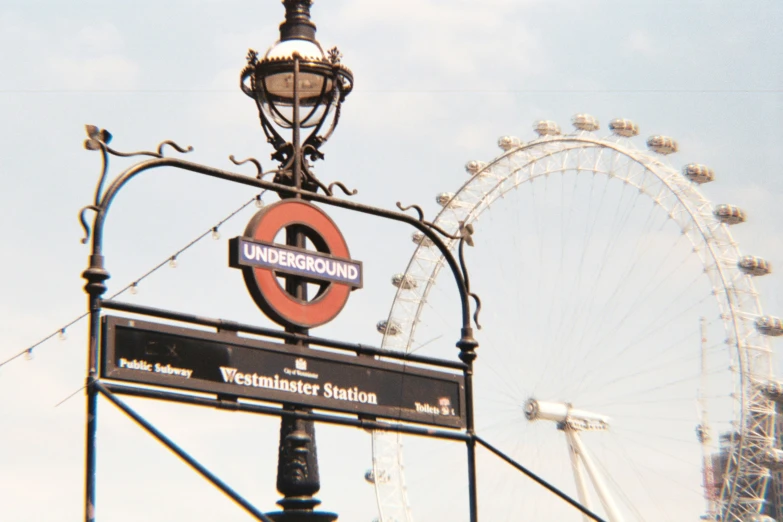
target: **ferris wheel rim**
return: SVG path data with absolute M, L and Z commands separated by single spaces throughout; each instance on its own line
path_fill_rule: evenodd
M 559 147 L 540 156 L 530 155 L 523 164 L 510 168 L 505 176 L 498 176 L 497 181 L 490 190 L 483 191 L 483 195 L 465 214 L 464 224 L 472 222 L 501 196 L 513 188 L 539 177 L 543 174 L 516 181 L 503 191 L 489 198 L 508 179 L 521 170 L 547 157 L 582 148 L 608 149 L 642 167 L 644 172 L 654 175 L 670 192 L 676 202 L 668 207 L 657 198 L 637 187 L 670 215 L 677 202 L 681 205 L 688 217 L 688 223 L 695 226 L 714 263 L 721 281 L 722 296 L 715 295 L 719 301 L 724 297 L 730 313 L 730 318 L 721 317 L 728 332 L 733 332 L 730 348 L 735 351 L 739 365 L 733 373 L 738 380 L 740 394 L 739 417 L 736 424 L 745 436 L 747 429 L 749 374 L 745 367 L 748 347 L 740 338 L 739 313 L 759 317 L 762 312 L 753 283 L 749 277 L 747 282 L 756 297 L 755 310 L 746 312 L 736 303 L 731 291 L 732 285 L 710 240 L 713 236 L 706 228 L 705 217 L 692 207 L 692 202 L 697 201 L 712 208 L 712 204 L 696 188 L 676 171 L 656 157 L 643 151 L 626 147 L 617 142 L 594 137 L 591 133 L 579 133 L 575 135 L 547 136 L 510 148 L 477 171 L 459 189 L 452 197 L 455 201 L 478 182 L 481 175 L 489 172 L 502 162 L 536 149 L 544 149 L 548 146 Z M 410 350 L 416 323 L 434 280 L 443 264 L 442 257 L 433 264 L 430 276 L 424 283 L 425 289 L 418 300 L 417 307 L 407 329 L 403 328 L 402 336 L 405 349 Z M 424 245 L 418 244 L 403 274 L 407 275 L 422 253 L 428 248 Z M 718 224 L 729 239 L 728 243 L 738 259 L 742 256 L 726 225 Z M 387 321 L 395 321 L 395 307 L 401 299 L 403 288 L 398 288 Z M 450 209 L 445 205 L 432 222 L 439 224 Z M 728 500 L 732 502 L 736 494 L 737 480 L 733 480 Z M 382 347 L 387 350 L 390 336 L 388 330 L 383 335 Z M 596 174 L 603 174 L 616 177 L 609 173 L 596 169 L 581 168 Z M 403 495 L 409 521 L 411 512 L 407 508 L 407 498 Z M 734 467 L 735 478 L 740 474 L 740 467 Z M 672 180 L 678 180 L 679 186 L 672 187 Z M 663 173 L 676 176 L 668 180 Z M 740 444 L 744 443 L 746 437 L 740 436 Z M 767 368 L 771 370 L 770 361 L 767 357 Z M 546 175 L 558 172 L 550 169 Z M 563 167 L 562 172 L 574 169 Z M 740 458 L 744 454 L 740 446 Z M 404 493 L 404 476 L 402 487 Z

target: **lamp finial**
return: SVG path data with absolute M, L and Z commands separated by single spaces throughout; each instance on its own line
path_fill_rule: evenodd
M 280 40 L 283 41 L 294 39 L 299 39 L 315 41 L 316 25 L 310 20 L 310 8 L 312 4 L 312 0 L 282 0 L 286 10 L 286 19 L 280 26 Z

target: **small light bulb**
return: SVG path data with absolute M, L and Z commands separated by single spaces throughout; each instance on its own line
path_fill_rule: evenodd
M 132 283 L 129 290 L 131 294 L 136 295 L 138 292 L 138 287 L 137 282 L 133 282 L 135 283 Z
M 59 333 L 58 336 L 59 340 L 63 341 L 67 340 L 66 328 L 62 328 Z
M 28 361 L 33 359 L 33 354 L 32 349 L 28 349 L 25 353 L 24 358 L 25 356 L 25 360 L 29 360 Z
M 172 268 L 176 268 L 177 266 L 177 260 L 176 256 L 172 256 L 169 261 L 169 266 Z
M 260 195 L 257 195 L 255 198 L 255 204 L 257 208 L 263 208 L 264 204 L 264 203 Z
M 214 227 L 211 234 L 213 239 L 215 240 L 219 240 L 221 236 L 217 227 Z

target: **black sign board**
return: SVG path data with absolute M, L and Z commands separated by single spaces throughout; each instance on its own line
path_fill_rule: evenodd
M 352 356 L 241 337 L 231 332 L 216 333 L 123 318 L 107 316 L 103 321 L 101 377 L 120 381 L 296 405 L 320 409 L 455 428 L 464 427 L 464 377 L 460 374 L 419 368 L 392 362 L 380 361 L 368 356 Z

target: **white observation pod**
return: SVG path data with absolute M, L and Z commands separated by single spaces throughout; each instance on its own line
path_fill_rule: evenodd
M 713 169 L 701 164 L 690 163 L 683 167 L 683 174 L 686 178 L 695 183 L 700 184 L 706 183 L 714 181 L 715 178 Z
M 732 225 L 742 223 L 746 221 L 746 214 L 742 209 L 734 205 L 722 204 L 716 207 L 713 213 L 722 223 Z
M 376 475 L 373 469 L 368 469 L 365 474 L 364 477 L 367 482 L 371 484 L 381 483 L 385 483 L 389 481 L 389 477 L 388 473 L 384 470 L 380 470 L 376 477 Z
M 609 129 L 616 135 L 624 137 L 633 137 L 639 135 L 639 127 L 637 124 L 630 120 L 622 118 L 617 118 L 610 121 L 609 125 Z
M 755 276 L 762 276 L 771 273 L 771 266 L 769 262 L 762 258 L 748 255 L 749 256 L 743 256 L 738 263 L 738 267 L 743 273 Z
M 647 143 L 648 148 L 653 151 L 660 154 L 665 155 L 671 154 L 677 152 L 679 149 L 678 143 L 671 137 L 659 135 L 655 135 L 648 138 Z
M 559 126 L 556 122 L 549 120 L 541 120 L 534 123 L 533 126 L 534 131 L 540 136 L 556 136 L 561 134 L 561 130 Z
M 498 139 L 498 146 L 504 151 L 508 151 L 520 146 L 522 142 L 518 137 L 512 136 L 503 136 Z
M 439 193 L 436 197 L 436 201 L 440 206 L 445 207 L 451 203 L 454 198 L 455 194 L 451 192 L 445 192 Z
M 767 381 L 762 387 L 763 392 L 765 396 L 771 400 L 778 402 L 783 402 L 783 382 L 777 381 Z
M 392 276 L 392 282 L 393 286 L 406 290 L 415 289 L 418 285 L 415 279 L 408 275 L 399 273 Z
M 766 315 L 758 318 L 755 323 L 756 328 L 761 334 L 771 336 L 779 336 L 783 335 L 783 323 L 780 318 L 772 316 Z
M 764 465 L 771 469 L 777 470 L 783 469 L 783 451 L 775 448 L 768 448 L 763 451 L 760 459 Z
M 574 127 L 578 130 L 592 132 L 599 129 L 600 127 L 598 120 L 594 116 L 587 114 L 580 113 L 575 115 L 572 119 L 572 123 Z
M 416 244 L 420 245 L 424 247 L 432 247 L 434 244 L 431 239 L 428 238 L 424 233 L 417 231 L 412 234 L 412 241 Z
M 465 166 L 465 169 L 468 174 L 472 176 L 476 174 L 487 166 L 487 163 L 485 162 L 474 160 L 468 161 Z
M 392 336 L 398 335 L 401 331 L 401 327 L 393 321 L 382 320 L 377 323 L 376 328 L 378 332 L 384 334 Z

